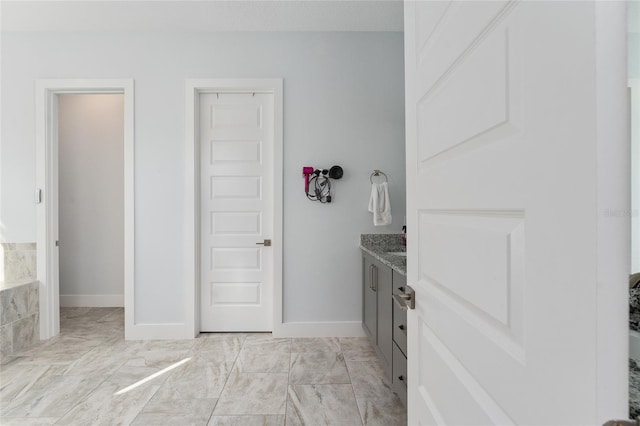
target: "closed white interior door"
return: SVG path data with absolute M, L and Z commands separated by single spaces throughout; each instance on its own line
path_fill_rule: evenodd
M 273 174 L 274 146 L 274 96 L 268 93 L 214 93 L 200 95 L 199 107 L 201 198 L 200 228 L 201 232 L 201 331 L 272 331 L 273 312 L 273 256 L 270 245 L 264 243 L 272 238 L 274 209 L 274 178 Z
M 408 283 L 416 290 L 416 308 L 408 313 L 408 405 L 410 425 L 601 424 L 608 417 L 627 417 L 626 262 L 628 255 L 624 222 L 605 218 L 603 209 L 626 209 L 625 179 L 624 130 L 624 64 L 601 58 L 619 48 L 624 51 L 624 11 L 617 5 L 594 2 L 410 2 L 405 2 L 405 45 L 407 140 Z M 601 78 L 610 65 L 616 72 Z

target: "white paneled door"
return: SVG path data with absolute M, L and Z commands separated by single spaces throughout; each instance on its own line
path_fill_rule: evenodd
M 416 292 L 416 307 L 408 313 L 408 404 L 410 425 L 534 424 L 539 425 L 600 424 L 609 417 L 626 417 L 627 388 L 626 285 L 628 270 L 624 212 L 628 209 L 626 189 L 624 74 L 624 4 L 607 2 L 409 1 L 405 3 L 405 46 L 407 141 L 408 282 Z M 606 209 L 619 210 L 621 218 L 606 217 Z
M 274 158 L 274 94 L 258 93 L 214 93 L 200 95 L 200 186 L 201 212 L 200 216 L 201 242 L 201 331 L 272 331 L 273 256 L 268 241 L 272 238 L 274 206 L 273 162 Z

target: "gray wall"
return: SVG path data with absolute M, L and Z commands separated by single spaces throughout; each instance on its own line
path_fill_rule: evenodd
M 66 94 L 58 96 L 59 190 L 59 241 L 60 304 L 68 306 L 86 306 L 90 300 L 99 305 L 122 306 L 124 294 L 124 120 L 124 96 L 120 94 Z
M 284 317 L 286 321 L 358 321 L 361 315 L 359 233 L 399 232 L 405 215 L 403 33 L 144 33 L 140 32 L 28 33 L 2 33 L 2 239 L 9 242 L 36 241 L 33 189 L 35 184 L 34 109 L 34 80 L 41 78 L 133 78 L 135 82 L 135 117 L 136 323 L 183 323 L 184 265 L 181 249 L 187 231 L 184 227 L 185 143 L 184 102 L 185 78 L 284 78 Z M 335 202 L 325 206 L 305 200 L 301 166 L 329 167 L 336 163 L 345 169 L 345 177 L 335 183 Z M 367 207 L 370 186 L 369 175 L 374 168 L 384 170 L 389 175 L 394 221 L 392 227 L 374 228 Z

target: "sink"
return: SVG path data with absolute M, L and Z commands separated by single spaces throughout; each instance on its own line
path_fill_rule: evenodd
M 407 256 L 407 252 L 405 251 L 400 251 L 396 252 L 388 252 L 385 254 L 396 256 L 405 257 Z

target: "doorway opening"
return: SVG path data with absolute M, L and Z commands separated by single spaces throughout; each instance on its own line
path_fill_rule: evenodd
M 79 80 L 38 80 L 36 87 L 36 187 L 37 217 L 37 277 L 40 284 L 40 334 L 42 341 L 60 333 L 60 306 L 88 307 L 124 306 L 124 321 L 125 339 L 133 328 L 134 247 L 133 172 L 133 80 Z M 95 151 L 97 145 L 106 145 L 104 127 L 91 135 L 86 131 L 106 123 L 101 117 L 109 106 L 116 111 L 114 119 L 118 128 L 110 132 L 120 134 L 118 146 L 102 146 L 102 152 Z M 96 171 L 114 167 L 119 160 L 120 164 L 112 172 L 117 175 L 107 176 Z M 116 229 L 120 237 L 105 239 L 105 231 Z M 103 180 L 118 180 L 107 189 Z M 118 205 L 106 207 L 106 199 Z M 103 281 L 101 274 L 107 275 Z
M 109 314 L 117 328 L 122 332 L 124 321 L 122 310 L 124 306 L 124 94 L 83 94 L 57 94 L 58 116 L 58 169 L 59 285 L 60 307 L 66 315 L 61 315 L 61 329 L 64 329 L 65 317 L 90 315 L 98 319 Z

